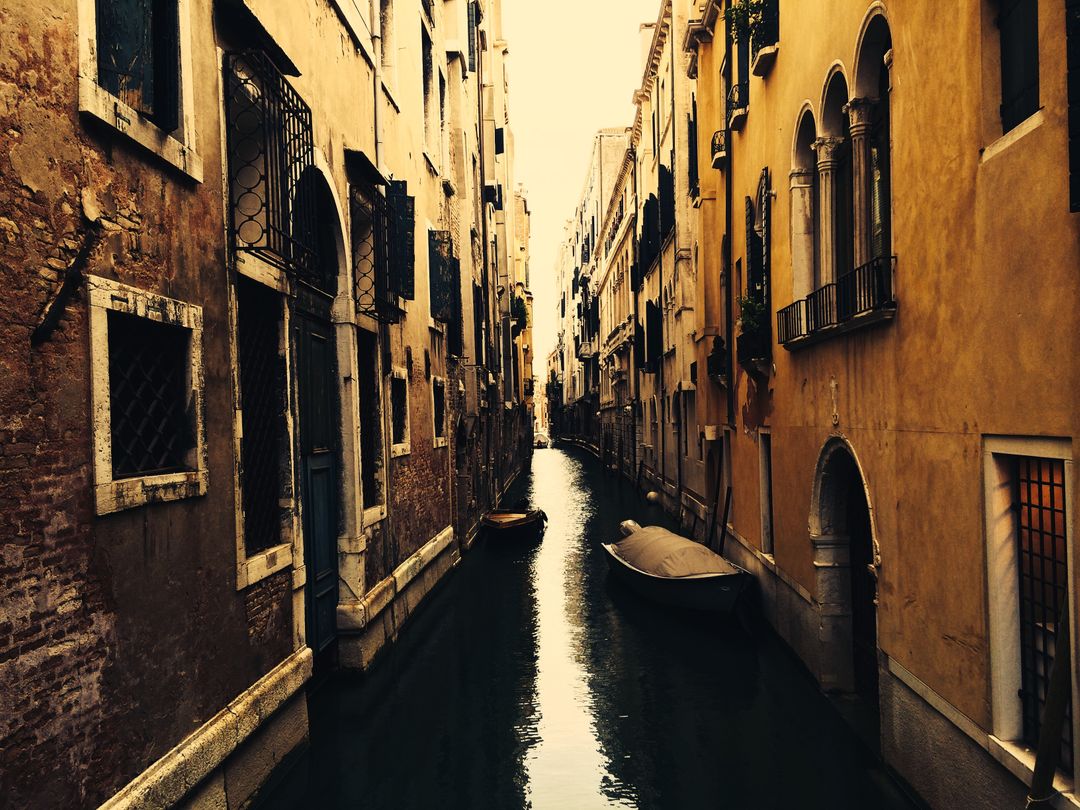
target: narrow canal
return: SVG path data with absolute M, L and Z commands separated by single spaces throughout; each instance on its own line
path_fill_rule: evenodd
M 788 652 L 767 631 L 750 636 L 732 623 L 660 610 L 609 582 L 600 542 L 612 540 L 620 520 L 632 516 L 644 525 L 662 520 L 589 456 L 576 450 L 537 450 L 530 473 L 517 482 L 508 499 L 524 496 L 551 516 L 544 543 L 534 548 L 476 547 L 415 617 L 404 636 L 366 676 L 339 676 L 312 695 L 310 747 L 261 804 L 262 808 L 700 808 L 906 808 L 910 806 Z

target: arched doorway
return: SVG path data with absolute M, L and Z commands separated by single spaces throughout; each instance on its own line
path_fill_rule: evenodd
M 293 231 L 300 236 L 296 251 L 307 251 L 299 263 L 303 269 L 294 283 L 295 304 L 293 326 L 299 450 L 298 485 L 307 573 L 306 614 L 307 640 L 320 667 L 333 662 L 336 654 L 336 617 L 338 598 L 338 539 L 342 519 L 341 496 L 341 433 L 336 338 L 331 315 L 343 258 L 343 244 L 337 209 L 329 187 L 320 172 L 310 168 L 299 181 Z
M 818 461 L 810 523 L 817 576 L 817 601 L 822 623 L 822 657 L 820 671 L 822 685 L 829 690 L 856 694 L 876 715 L 878 702 L 877 617 L 877 556 L 866 484 L 851 448 L 843 440 L 835 439 L 826 444 Z

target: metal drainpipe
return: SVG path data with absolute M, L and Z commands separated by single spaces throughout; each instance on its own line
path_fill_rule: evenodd
M 726 249 L 722 257 L 725 280 L 723 302 L 724 306 L 726 351 L 728 355 L 727 420 L 729 426 L 733 426 L 735 418 L 734 379 L 735 374 L 734 335 L 732 312 L 732 298 L 733 272 L 732 249 L 733 181 L 734 168 L 733 143 L 728 123 L 727 98 L 722 101 L 722 111 L 725 134 L 725 144 L 727 149 L 725 187 L 725 219 L 724 242 Z M 729 28 L 725 25 L 725 52 L 730 55 L 732 42 Z M 730 448 L 724 447 L 723 452 L 730 453 Z M 731 59 L 728 64 L 731 71 Z
M 375 166 L 383 177 L 387 176 L 383 160 L 383 122 L 380 114 L 382 75 L 382 43 L 379 0 L 369 0 L 369 18 L 372 23 L 371 35 L 373 54 L 373 120 L 375 136 Z M 385 489 L 383 499 L 386 509 L 386 515 L 383 531 L 393 536 L 394 516 L 389 503 L 389 494 L 391 490 L 391 474 L 392 466 L 384 454 L 383 465 Z M 378 325 L 377 358 L 376 368 L 380 370 L 385 353 L 383 346 L 389 347 L 390 335 L 389 324 L 380 321 Z M 385 438 L 392 437 L 392 415 L 388 407 L 381 408 L 382 418 L 383 448 L 387 445 Z M 382 395 L 382 384 L 388 369 L 381 369 L 379 374 L 380 392 L 380 399 L 384 404 L 389 398 Z
M 631 303 L 633 315 L 634 331 L 634 342 L 631 348 L 631 353 L 633 370 L 631 376 L 631 400 L 637 404 L 638 413 L 643 415 L 643 406 L 640 401 L 639 370 L 636 364 L 636 356 L 637 334 L 640 327 L 639 317 L 638 298 L 639 289 L 634 289 Z M 634 263 L 637 267 L 637 273 L 639 280 L 644 272 L 640 262 L 639 242 L 637 236 L 637 227 L 639 222 L 638 211 L 640 207 L 640 201 L 638 189 L 637 153 L 632 144 L 630 150 L 630 157 L 632 164 L 634 191 L 634 232 L 632 238 L 632 246 Z M 634 418 L 634 432 L 632 444 L 632 469 L 636 474 L 638 461 L 637 456 L 638 445 L 637 426 L 637 419 L 632 410 Z M 635 490 L 639 482 L 635 481 Z
M 677 73 L 675 69 L 675 48 L 669 39 L 670 69 L 672 82 L 671 99 L 671 128 L 673 145 L 672 176 L 673 196 L 675 187 L 676 157 L 678 153 L 677 131 L 678 121 L 676 113 L 676 107 Z M 680 414 L 677 422 L 676 467 L 677 503 L 677 512 L 681 514 L 682 508 L 681 500 L 683 491 L 682 483 L 683 471 L 682 443 L 684 435 L 687 428 Z M 674 229 L 673 238 L 673 278 L 676 277 L 679 249 L 679 230 L 677 218 L 673 225 Z M 684 408 L 683 397 L 680 395 L 679 407 Z M 672 11 L 672 25 L 674 25 L 674 5 Z M 676 349 L 675 363 L 678 363 L 678 353 Z M 678 210 L 677 205 L 673 211 Z
M 494 318 L 488 324 L 488 317 L 491 313 L 489 262 L 489 230 L 486 204 L 484 200 L 485 172 L 485 137 L 486 127 L 484 119 L 484 69 L 486 48 L 479 48 L 479 18 L 477 24 L 477 111 L 479 126 L 478 130 L 479 178 L 479 189 L 482 248 L 482 301 L 484 312 L 485 325 L 490 326 L 484 348 L 484 387 L 488 388 L 487 376 L 492 358 L 487 356 L 487 347 L 489 340 L 494 350 L 499 338 L 494 329 Z M 494 407 L 488 402 L 488 428 L 485 432 L 484 463 L 489 467 L 487 479 L 487 508 L 494 508 L 498 487 L 494 483 L 497 469 L 501 463 L 500 447 L 493 447 L 493 433 L 496 428 L 501 428 L 501 414 L 493 415 Z

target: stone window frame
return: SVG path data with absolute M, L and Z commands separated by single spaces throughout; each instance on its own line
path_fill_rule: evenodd
M 1017 695 L 1021 682 L 1021 660 L 1019 620 L 1019 593 L 1015 531 L 1012 519 L 1012 458 L 1033 457 L 1063 461 L 1065 478 L 1067 559 L 1070 565 L 1067 599 L 1070 606 L 1070 642 L 1074 663 L 1077 650 L 1077 598 L 1074 566 L 1076 562 L 1074 485 L 1075 473 L 1071 439 L 1007 436 L 984 436 L 982 448 L 987 601 L 990 667 L 991 731 L 987 738 L 989 753 L 1029 787 L 1034 773 L 1035 753 L 1019 741 L 1023 734 L 1023 710 Z M 1070 806 L 1080 806 L 1072 792 L 1076 783 L 1058 771 L 1053 786 L 1070 800 Z M 1072 689 L 1073 707 L 1080 705 L 1080 678 L 1075 675 L 1075 665 Z M 1080 716 L 1073 710 L 1073 740 L 1080 729 Z M 1080 760 L 1079 746 L 1074 753 L 1075 760 Z M 1080 764 L 1073 761 L 1074 775 Z
M 391 384 L 387 386 L 387 397 L 389 401 L 388 413 L 390 418 L 390 458 L 405 456 L 411 454 L 411 412 L 409 390 L 409 376 L 406 368 L 399 366 L 394 366 L 391 371 Z M 399 379 L 404 381 L 405 386 L 404 405 L 405 409 L 404 434 L 402 442 L 394 443 L 393 428 L 393 379 Z
M 179 125 L 174 134 L 167 133 L 117 97 L 98 84 L 97 31 L 97 0 L 78 0 L 78 106 L 79 112 L 109 127 L 157 156 L 196 182 L 203 182 L 203 165 L 196 146 L 197 134 L 195 125 L 194 76 L 192 60 L 191 0 L 177 0 L 179 45 Z
M 235 281 L 228 283 L 228 307 L 229 311 L 231 380 L 233 395 L 233 479 L 235 512 L 236 590 L 240 591 L 280 571 L 293 566 L 302 553 L 299 543 L 301 532 L 297 522 L 298 512 L 295 493 L 291 483 L 295 479 L 294 454 L 288 451 L 289 470 L 282 470 L 285 486 L 289 493 L 289 506 L 293 519 L 281 528 L 280 543 L 249 556 L 246 549 L 241 466 L 242 418 L 239 353 L 239 310 Z M 288 448 L 294 447 L 295 425 L 292 414 L 292 359 L 288 344 L 292 326 L 289 317 L 289 307 L 283 304 L 280 325 L 280 348 L 285 365 L 286 395 L 289 399 L 286 435 L 281 438 Z M 246 268 L 237 267 L 237 272 L 252 281 L 263 284 L 283 295 L 289 290 L 283 277 L 268 278 L 263 274 L 245 272 Z
M 448 398 L 449 390 L 446 379 L 444 377 L 433 375 L 431 379 L 431 400 L 432 410 L 433 444 L 434 448 L 448 447 L 448 407 L 449 403 Z M 438 426 L 435 422 L 435 416 L 436 412 L 435 403 L 435 390 L 436 384 L 441 385 L 443 390 L 443 423 L 442 428 L 443 432 L 441 436 L 438 433 Z
M 100 516 L 149 504 L 202 496 L 207 493 L 209 480 L 205 425 L 202 307 L 180 301 L 97 276 L 88 276 L 91 379 L 91 409 L 95 511 Z M 187 329 L 191 332 L 188 361 L 188 389 L 193 403 L 195 446 L 191 452 L 194 470 L 118 479 L 113 478 L 108 314 L 111 310 Z

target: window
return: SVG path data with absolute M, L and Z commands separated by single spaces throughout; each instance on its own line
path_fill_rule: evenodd
M 450 231 L 429 231 L 429 289 L 431 318 L 445 323 L 447 339 L 447 349 L 453 356 L 461 356 L 463 351 L 461 276 L 459 259 L 454 255 L 454 248 Z
M 315 161 L 310 110 L 266 54 L 255 51 L 225 56 L 225 108 L 230 200 L 229 228 L 230 246 L 235 253 L 256 258 L 282 270 L 312 278 L 318 275 L 316 195 L 305 190 L 304 177 Z
M 771 434 L 766 432 L 759 432 L 759 462 L 760 484 L 761 522 L 761 549 L 763 553 L 772 555 L 773 551 L 772 467 Z
M 1064 468 L 1062 460 L 1019 457 L 1015 459 L 1013 507 L 1018 560 L 1019 586 L 1021 685 L 1020 695 L 1023 706 L 1023 741 L 1033 748 L 1038 746 L 1041 720 L 1047 696 L 1050 675 L 1059 641 L 1057 630 L 1067 604 L 1068 576 Z M 1062 769 L 1071 773 L 1073 745 L 1069 705 L 1063 730 L 1061 757 Z
M 158 501 L 173 500 L 206 494 L 207 474 L 202 408 L 202 308 L 132 288 L 106 279 L 90 277 L 91 357 L 95 367 L 109 370 L 93 376 L 92 391 L 95 490 L 97 514 L 104 514 Z
M 281 543 L 282 465 L 288 463 L 286 432 L 287 403 L 281 333 L 282 303 L 277 291 L 239 275 L 236 283 L 238 364 L 239 368 L 241 424 L 240 470 L 244 547 L 249 557 Z
M 421 30 L 422 58 L 422 81 L 425 146 L 426 152 L 430 155 L 436 142 L 435 122 L 434 79 L 433 47 L 431 39 L 426 28 L 422 26 Z
M 1003 132 L 1008 132 L 1039 109 L 1039 69 L 1037 0 L 1001 0 L 998 22 L 1000 38 L 1001 86 L 1001 119 Z
M 476 72 L 478 67 L 478 29 L 480 18 L 479 4 L 477 0 L 470 0 L 467 10 L 468 14 L 468 67 L 469 71 Z
M 362 502 L 365 511 L 385 505 L 385 468 L 383 432 L 382 383 L 379 346 L 377 334 L 360 328 L 357 332 L 358 340 L 358 363 Z
M 406 369 L 401 368 L 393 368 L 390 380 L 390 399 L 392 435 L 391 456 L 395 457 L 408 454 L 410 450 L 410 434 L 409 423 L 410 419 L 408 395 L 408 381 Z
M 396 50 L 394 16 L 394 0 L 380 0 L 380 62 L 383 81 L 388 85 L 393 86 L 396 73 Z
M 1034 765 L 1032 750 L 1037 746 L 1049 681 L 1057 651 L 1071 641 L 1058 633 L 1065 610 L 1075 617 L 1068 586 L 1073 575 L 1068 557 L 1068 546 L 1071 541 L 1073 466 L 1070 440 L 986 437 L 984 453 L 988 586 L 992 683 L 993 736 L 990 745 L 1028 769 Z M 1076 718 L 1070 699 L 1065 712 L 1058 769 L 1067 774 L 1074 773 Z
M 447 443 L 446 412 L 446 390 L 445 381 L 438 377 L 432 377 L 432 386 L 433 417 L 434 429 L 434 447 L 445 447 Z
M 189 142 L 193 133 L 190 122 L 193 106 L 191 94 L 183 92 L 184 76 L 191 77 L 190 50 L 187 33 L 188 0 L 79 0 L 80 50 L 79 108 L 162 158 L 196 180 L 202 180 L 201 160 Z
M 100 86 L 155 124 L 165 132 L 173 132 L 179 125 L 179 37 L 177 0 L 96 0 L 97 42 L 97 79 Z

